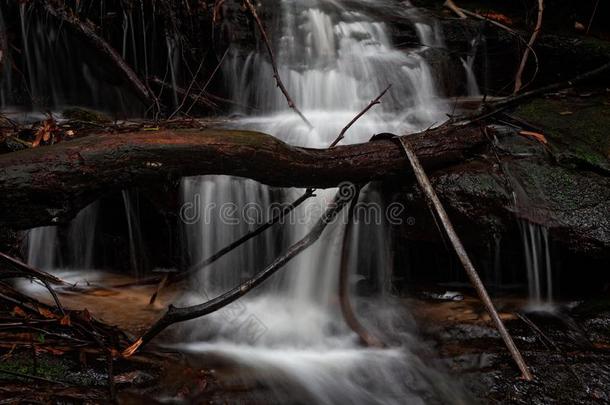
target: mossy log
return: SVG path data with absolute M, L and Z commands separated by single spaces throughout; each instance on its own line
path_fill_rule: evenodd
M 328 188 L 347 181 L 360 183 L 389 176 L 406 169 L 404 159 L 392 140 L 384 140 L 329 149 L 313 149 L 293 147 L 269 135 L 257 132 L 213 129 L 203 130 L 168 130 L 113 134 L 94 135 L 49 146 L 0 155 L 0 224 L 10 227 L 25 228 L 62 222 L 71 218 L 84 206 L 110 191 L 177 180 L 182 176 L 220 174 L 250 178 L 270 186 Z M 483 133 L 476 127 L 443 128 L 411 136 L 418 154 L 426 167 L 430 169 L 447 166 L 466 159 L 489 142 Z

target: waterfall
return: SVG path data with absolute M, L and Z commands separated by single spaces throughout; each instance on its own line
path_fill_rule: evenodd
M 140 277 L 145 267 L 145 256 L 144 245 L 140 225 L 140 216 L 137 201 L 134 205 L 134 200 L 128 190 L 123 190 L 122 194 L 125 210 L 127 228 L 129 245 L 129 256 L 131 269 L 137 277 Z
M 68 225 L 65 237 L 60 237 L 60 226 L 49 226 L 30 229 L 27 238 L 27 263 L 36 268 L 47 270 L 67 269 L 90 270 L 95 269 L 95 243 L 98 214 L 98 203 L 93 203 L 81 210 L 77 215 Z
M 356 224 L 351 253 L 352 285 L 362 276 L 382 290 L 375 299 L 357 300 L 358 311 L 364 322 L 387 339 L 401 342 L 402 346 L 383 350 L 361 348 L 341 317 L 337 300 L 338 273 L 344 226 L 342 221 L 331 224 L 318 242 L 290 262 L 263 287 L 224 310 L 180 326 L 180 336 L 189 340 L 178 345 L 181 349 L 204 355 L 220 355 L 244 365 L 243 378 L 282 378 L 282 384 L 272 384 L 276 401 L 282 402 L 299 395 L 306 403 L 389 403 L 422 402 L 421 391 L 459 402 L 459 392 L 432 366 L 423 364 L 411 351 L 422 347 L 413 336 L 414 327 L 411 320 L 387 302 L 392 299 L 383 293 L 391 263 L 386 215 L 363 215 Z M 276 53 L 280 75 L 297 106 L 314 126 L 313 131 L 286 105 L 286 101 L 273 82 L 272 68 L 264 51 L 245 54 L 233 49 L 223 69 L 228 87 L 239 104 L 256 106 L 261 114 L 240 119 L 234 126 L 266 132 L 293 145 L 327 148 L 344 126 L 389 84 L 394 87 L 381 103 L 363 117 L 348 131 L 345 143 L 367 142 L 373 134 L 381 132 L 405 133 L 424 129 L 446 119 L 447 106 L 441 98 L 430 66 L 422 54 L 427 45 L 443 43 L 439 31 L 422 19 L 406 1 L 394 8 L 396 14 L 412 21 L 423 45 L 405 53 L 394 48 L 386 24 L 362 12 L 342 7 L 342 2 L 330 0 L 283 0 L 273 4 L 279 11 L 273 21 L 267 23 Z M 304 190 L 277 190 L 247 180 L 222 176 L 204 176 L 184 179 L 182 183 L 184 233 L 191 267 L 270 217 L 275 205 L 294 201 Z M 305 235 L 331 200 L 336 190 L 318 190 L 317 197 L 297 209 L 288 219 L 201 272 L 193 285 L 196 291 L 182 303 L 188 305 L 214 297 L 260 270 L 285 248 Z M 384 212 L 385 204 L 373 184 L 362 192 L 360 202 Z M 270 10 L 273 3 L 263 1 L 263 8 Z
M 478 40 L 476 38 L 471 41 L 471 49 L 470 53 L 466 57 L 466 59 L 460 57 L 460 59 L 465 71 L 467 82 L 466 88 L 468 96 L 480 96 L 480 91 L 473 68 L 478 44 Z
M 93 203 L 82 210 L 70 224 L 68 234 L 68 244 L 67 248 L 69 260 L 68 267 L 84 270 L 90 270 L 95 268 L 94 263 L 95 242 L 98 213 L 98 203 Z
M 49 226 L 31 229 L 28 233 L 27 240 L 27 263 L 32 266 L 44 270 L 49 270 L 55 268 L 57 261 L 57 252 L 58 248 L 57 243 L 57 227 L 53 226 Z
M 525 260 L 528 282 L 529 301 L 528 308 L 535 310 L 553 310 L 553 279 L 550 252 L 548 234 L 548 230 L 543 226 L 524 220 L 520 220 L 520 226 L 524 248 Z
M 103 67 L 94 58 L 94 54 L 71 34 L 69 29 L 59 24 L 52 18 L 36 11 L 36 6 L 29 2 L 4 2 L 1 8 L 7 11 L 8 18 L 15 18 L 14 22 L 9 20 L 10 32 L 0 14 L 0 100 L 3 109 L 13 113 L 25 111 L 37 112 L 47 110 L 57 111 L 65 107 L 75 105 L 131 115 L 141 113 L 141 107 L 136 103 L 129 103 L 133 98 L 129 91 L 124 90 L 122 83 L 104 71 Z M 9 47 L 6 35 L 12 35 L 11 40 L 15 42 L 15 46 Z

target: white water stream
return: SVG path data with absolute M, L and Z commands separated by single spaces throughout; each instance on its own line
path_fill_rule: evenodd
M 221 356 L 240 363 L 244 380 L 265 381 L 272 390 L 273 397 L 264 401 L 278 402 L 338 404 L 351 403 L 412 403 L 460 401 L 460 393 L 443 374 L 412 353 L 423 348 L 412 335 L 414 326 L 409 317 L 394 305 L 384 289 L 391 264 L 386 216 L 356 224 L 351 264 L 352 281 L 365 276 L 369 283 L 381 287 L 375 297 L 357 301 L 359 315 L 374 333 L 397 345 L 387 349 L 364 349 L 358 344 L 356 335 L 348 329 L 339 313 L 337 290 L 339 262 L 344 227 L 341 221 L 330 226 L 320 240 L 288 265 L 262 288 L 226 310 L 178 327 L 182 341 L 175 346 L 200 356 Z M 263 51 L 245 55 L 233 51 L 223 71 L 236 101 L 258 107 L 262 114 L 241 119 L 236 127 L 265 131 L 293 145 L 326 148 L 347 123 L 389 84 L 393 87 L 383 101 L 360 120 L 348 132 L 345 143 L 366 142 L 373 134 L 383 132 L 401 133 L 420 130 L 445 120 L 446 106 L 439 96 L 432 70 L 418 48 L 407 53 L 394 49 L 386 25 L 363 13 L 344 7 L 340 1 L 284 0 L 275 3 L 281 10 L 276 21 L 268 22 L 276 51 L 280 74 L 296 104 L 316 128 L 311 131 L 297 115 L 287 107 L 286 100 L 275 86 L 267 54 Z M 186 178 L 182 185 L 184 202 L 191 212 L 185 228 L 192 265 L 233 241 L 269 217 L 272 203 L 294 201 L 303 190 L 271 190 L 252 181 L 218 176 Z M 320 190 L 318 195 L 280 227 L 275 228 L 204 270 L 199 278 L 199 291 L 182 303 L 193 304 L 217 295 L 247 278 L 308 232 L 337 190 Z M 442 43 L 442 37 L 405 2 L 394 11 L 412 21 L 422 44 Z M 383 213 L 385 206 L 374 187 L 367 187 L 360 200 L 377 205 Z
M 432 356 L 415 336 L 415 326 L 402 303 L 394 301 L 387 289 L 392 259 L 389 249 L 387 206 L 373 184 L 364 190 L 359 200 L 377 208 L 379 215 L 362 216 L 355 227 L 350 263 L 352 284 L 365 277 L 374 297 L 353 298 L 359 318 L 372 332 L 390 344 L 388 349 L 367 349 L 360 346 L 340 315 L 337 293 L 339 261 L 344 229 L 342 221 L 331 224 L 318 242 L 292 261 L 259 290 L 213 315 L 177 326 L 179 339 L 170 344 L 192 354 L 191 361 L 203 361 L 211 355 L 239 363 L 241 377 L 245 382 L 258 381 L 270 388 L 260 402 L 334 404 L 357 403 L 463 403 L 460 388 L 431 363 Z M 273 40 L 281 76 L 297 106 L 315 127 L 312 131 L 288 106 L 274 83 L 268 57 L 264 51 L 247 54 L 232 50 L 222 70 L 236 102 L 256 107 L 260 113 L 239 119 L 234 126 L 269 133 L 293 145 L 326 148 L 337 136 L 343 127 L 389 84 L 393 86 L 382 102 L 350 128 L 344 143 L 366 142 L 377 132 L 407 133 L 421 130 L 444 121 L 449 108 L 436 87 L 436 74 L 423 56 L 427 46 L 442 46 L 444 40 L 433 22 L 422 17 L 407 3 L 364 0 L 346 2 L 335 0 L 284 0 L 263 2 L 263 8 L 276 7 L 275 19 L 266 22 Z M 184 233 L 191 266 L 253 229 L 271 215 L 276 204 L 294 201 L 304 190 L 274 190 L 252 181 L 220 176 L 184 178 L 182 186 Z M 319 190 L 316 198 L 301 206 L 285 223 L 266 232 L 202 271 L 180 304 L 200 303 L 229 289 L 258 271 L 291 244 L 306 235 L 337 190 Z M 407 51 L 394 49 L 387 24 L 356 10 L 371 6 L 393 7 L 392 14 L 411 21 L 423 47 Z M 32 229 L 29 238 L 28 262 L 44 269 L 57 267 L 56 227 Z M 81 235 L 77 251 L 86 257 L 92 256 L 88 239 L 73 224 L 72 235 Z M 134 222 L 129 221 L 132 252 L 136 250 Z M 91 230 L 91 214 L 81 216 L 83 229 Z M 125 198 L 127 214 L 133 219 L 131 201 Z

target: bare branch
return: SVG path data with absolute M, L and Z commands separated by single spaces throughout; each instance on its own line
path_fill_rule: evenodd
M 123 351 L 123 356 L 129 357 L 168 327 L 174 324 L 201 317 L 214 312 L 239 299 L 258 286 L 282 268 L 291 260 L 318 240 L 329 223 L 333 221 L 348 202 L 352 200 L 353 190 L 348 186 L 342 186 L 332 202 L 317 223 L 307 235 L 299 241 L 291 246 L 287 250 L 264 269 L 248 280 L 216 298 L 195 306 L 181 308 L 170 305 L 166 313 L 135 342 Z
M 449 239 L 471 282 L 487 310 L 491 318 L 503 339 L 509 351 L 522 373 L 522 377 L 526 380 L 531 381 L 533 377 L 522 356 L 515 344 L 498 314 L 482 282 L 452 224 L 430 181 L 423 168 L 414 150 L 407 139 L 403 137 L 399 139 L 399 143 L 407 157 L 432 213 L 437 215 L 445 230 Z
M 247 7 L 254 18 L 264 42 L 269 55 L 273 71 L 273 74 L 277 85 L 286 99 L 289 107 L 295 111 L 307 125 L 310 129 L 310 130 L 314 128 L 310 121 L 307 119 L 294 103 L 281 79 L 277 66 L 274 53 L 272 49 L 271 44 L 263 25 L 256 11 L 256 9 L 253 5 L 250 0 L 244 0 Z
M 528 45 L 523 54 L 515 79 L 515 84 L 513 94 L 516 94 L 522 87 L 522 75 L 524 70 L 527 63 L 528 57 L 539 34 L 541 30 L 544 7 L 543 0 L 538 0 L 538 12 L 536 25 L 528 43 Z

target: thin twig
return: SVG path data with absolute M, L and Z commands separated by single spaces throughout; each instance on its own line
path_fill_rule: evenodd
M 513 94 L 516 94 L 522 87 L 522 75 L 527 63 L 528 57 L 539 34 L 541 30 L 544 7 L 543 0 L 538 0 L 538 8 L 537 21 L 533 32 L 528 43 L 528 47 L 524 51 L 519 67 L 516 74 Z
M 539 59 L 537 54 L 532 47 L 518 32 L 511 28 L 506 25 L 474 12 L 456 6 L 456 8 L 468 16 L 470 16 L 489 23 L 495 26 L 504 30 L 510 34 L 514 36 L 525 45 L 527 49 L 529 49 L 534 58 L 535 64 L 535 70 L 530 81 L 525 85 L 521 87 L 526 87 L 533 82 L 534 78 L 537 76 L 539 69 Z
M 596 14 L 599 3 L 599 0 L 596 0 L 596 2 L 591 16 L 589 20 L 585 34 L 588 35 L 593 22 L 594 18 Z
M 228 54 L 229 48 L 227 48 L 224 53 L 216 67 L 200 91 L 194 99 L 189 108 L 187 109 L 186 114 L 189 114 L 192 109 L 196 104 L 198 100 L 202 97 L 203 93 L 204 93 L 221 66 L 227 54 Z
M 359 113 L 343 128 L 339 135 L 335 140 L 328 148 L 332 148 L 335 146 L 344 138 L 345 134 L 349 128 L 365 114 L 374 106 L 381 103 L 381 98 L 388 92 L 392 85 L 390 84 L 373 100 Z
M 204 260 L 192 266 L 186 271 L 177 274 L 167 280 L 167 276 L 162 277 L 158 282 L 156 290 L 151 297 L 149 303 L 154 304 L 159 294 L 165 285 L 173 283 L 185 279 L 189 276 L 202 270 L 218 260 L 227 254 L 282 220 L 287 215 L 308 199 L 315 195 L 313 189 L 308 189 L 304 194 L 292 203 L 287 206 L 283 207 L 282 211 L 270 219 L 264 224 L 236 240 L 218 251 Z
M 533 377 L 521 354 L 498 314 L 482 282 L 452 224 L 430 181 L 413 149 L 406 138 L 400 136 L 399 143 L 413 169 L 417 180 L 425 196 L 430 209 L 437 214 L 453 246 L 455 251 L 463 266 L 471 282 L 487 310 L 493 322 L 498 330 L 508 349 L 520 370 L 524 379 L 530 381 Z
M 244 0 L 247 7 L 254 18 L 264 42 L 269 55 L 273 71 L 273 75 L 276 81 L 276 85 L 280 89 L 287 101 L 289 107 L 294 110 L 307 125 L 311 131 L 315 128 L 297 107 L 288 92 L 284 84 L 281 79 L 277 66 L 274 53 L 271 46 L 269 39 L 262 23 L 256 11 L 256 9 L 253 5 L 250 0 Z
M 171 120 L 183 107 L 186 101 L 190 94 L 192 88 L 202 68 L 205 61 L 205 57 L 203 57 L 198 67 L 198 68 L 191 81 L 183 96 L 181 103 L 167 119 L 167 120 Z
M 534 97 L 547 93 L 564 89 L 596 77 L 610 70 L 610 62 L 591 71 L 584 73 L 564 82 L 559 82 L 526 92 L 500 99 L 488 104 L 486 109 L 467 116 L 455 117 L 452 122 L 463 121 L 460 125 L 466 125 L 490 117 L 515 104 Z

